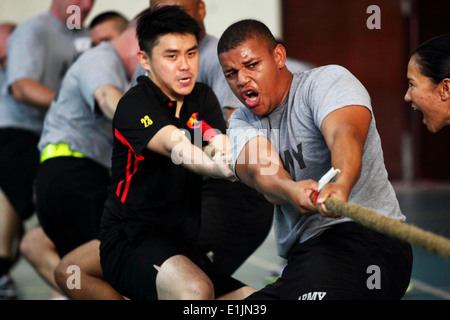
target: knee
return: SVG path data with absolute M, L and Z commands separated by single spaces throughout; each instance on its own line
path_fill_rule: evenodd
M 215 298 L 214 291 L 214 287 L 212 283 L 209 279 L 203 279 L 201 280 L 193 281 L 188 284 L 181 293 L 181 300 L 214 300 Z
M 57 266 L 54 271 L 54 277 L 57 284 L 60 288 L 64 288 L 66 285 L 67 280 L 71 273 L 68 273 L 69 267 L 73 265 L 72 261 L 70 259 L 70 254 L 69 254 L 62 259 Z
M 37 228 L 32 229 L 25 233 L 21 240 L 19 245 L 19 249 L 22 255 L 23 255 L 29 260 L 31 260 L 34 254 L 40 254 L 39 245 L 44 241 L 41 231 L 39 227 Z

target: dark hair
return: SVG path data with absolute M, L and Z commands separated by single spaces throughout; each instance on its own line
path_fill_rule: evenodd
M 107 11 L 96 16 L 91 22 L 88 29 L 92 29 L 96 26 L 106 21 L 114 19 L 115 20 L 122 22 L 122 23 L 125 27 L 129 22 L 127 18 L 121 14 L 115 11 Z
M 414 50 L 412 54 L 416 56 L 416 60 L 423 75 L 429 77 L 435 84 L 439 84 L 444 78 L 450 78 L 450 35 L 444 35 L 430 40 L 424 43 Z
M 250 19 L 246 19 L 235 23 L 230 26 L 225 30 L 220 39 L 218 45 L 218 54 L 220 54 L 228 51 L 234 49 L 244 42 L 250 39 L 255 39 L 261 42 L 266 42 L 270 51 L 273 51 L 277 44 L 277 42 L 273 35 L 267 26 L 263 23 L 259 21 Z
M 179 6 L 163 6 L 163 7 L 146 10 L 140 15 L 138 19 L 136 32 L 139 42 L 140 49 L 146 52 L 150 57 L 153 48 L 157 43 L 160 36 L 171 33 L 184 34 L 194 34 L 198 42 L 199 40 L 200 28 L 196 20 L 183 11 Z

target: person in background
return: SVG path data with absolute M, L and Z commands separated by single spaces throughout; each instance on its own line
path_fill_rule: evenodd
M 450 35 L 444 35 L 432 39 L 422 44 L 415 49 L 409 61 L 407 72 L 408 85 L 408 89 L 404 98 L 407 103 L 410 103 L 413 109 L 422 112 L 423 116 L 423 123 L 431 133 L 436 133 L 444 127 L 450 125 Z
M 16 26 L 15 24 L 11 23 L 1 23 L 0 26 L 0 88 L 2 87 L 5 76 L 7 65 L 7 43 L 9 38 L 11 34 L 14 30 Z
M 25 220 L 34 213 L 33 194 L 33 183 L 39 162 L 39 155 L 37 145 L 42 128 L 44 116 L 52 101 L 65 73 L 81 52 L 91 45 L 87 29 L 68 28 L 67 25 L 73 13 L 67 10 L 69 5 L 76 5 L 79 9 L 79 22 L 83 23 L 94 4 L 94 0 L 53 0 L 49 10 L 18 25 L 8 41 L 8 64 L 5 83 L 0 98 L 0 246 L 0 292 L 6 292 L 4 298 L 15 297 L 13 280 L 9 275 L 11 264 L 11 250 L 13 239 L 19 238 Z
M 63 291 L 55 281 L 54 274 L 55 269 L 61 261 L 61 255 L 58 253 L 54 243 L 47 235 L 40 225 L 30 230 L 25 234 L 20 243 L 20 251 L 36 270 L 40 276 L 48 282 L 54 290 Z M 96 30 L 90 29 L 91 35 L 95 37 L 101 35 L 104 42 L 117 40 L 128 27 L 128 22 L 125 17 L 115 12 L 108 12 L 97 15 L 89 25 Z M 93 82 L 92 78 L 100 78 L 103 71 L 106 74 L 109 70 L 99 71 L 100 66 L 104 66 L 103 62 L 110 61 L 105 57 L 106 61 L 99 60 L 95 68 L 86 68 L 92 71 L 80 77 L 81 81 L 77 83 L 71 82 L 73 87 L 81 86 L 84 81 L 86 85 Z M 133 59 L 137 65 L 137 58 L 130 57 L 126 58 L 124 46 L 125 41 L 113 44 L 119 48 L 123 63 L 129 64 Z M 68 117 L 65 122 L 73 125 L 73 120 Z M 48 133 L 53 131 L 49 129 L 44 131 L 48 137 Z M 65 89 L 66 93 L 70 85 L 67 83 Z M 87 252 L 82 254 L 84 258 L 88 256 Z M 83 266 L 82 272 L 89 268 Z M 111 150 L 106 150 L 106 154 L 110 154 Z M 96 43 L 95 39 L 91 38 L 92 43 Z M 70 99 L 62 103 L 70 103 Z M 78 259 L 77 264 L 82 265 Z M 78 100 L 78 105 L 83 104 Z M 132 57 L 134 51 L 130 51 Z M 87 282 L 84 288 L 90 284 Z M 72 236 L 78 236 L 76 233 Z M 116 296 L 115 292 L 111 293 Z M 121 32 L 116 32 L 121 29 Z M 130 50 L 134 49 L 131 46 Z M 73 101 L 77 100 L 74 97 Z M 99 116 L 97 109 L 97 116 Z M 84 115 L 90 116 L 85 113 Z M 95 252 L 98 252 L 98 248 Z
M 127 28 L 129 22 L 127 18 L 118 12 L 114 11 L 107 11 L 96 16 L 91 22 L 89 26 L 90 34 L 92 42 L 92 46 L 96 46 L 103 41 L 110 41 L 116 38 L 124 32 Z

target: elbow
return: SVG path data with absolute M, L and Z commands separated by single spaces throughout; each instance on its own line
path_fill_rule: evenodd
M 10 86 L 10 91 L 13 96 L 17 101 L 21 102 L 25 102 L 25 97 L 22 83 L 19 81 L 17 81 Z

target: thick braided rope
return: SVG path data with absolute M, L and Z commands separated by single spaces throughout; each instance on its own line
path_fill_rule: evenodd
M 334 212 L 339 215 L 350 218 L 355 222 L 360 224 L 366 227 L 379 232 L 399 239 L 427 250 L 433 253 L 444 257 L 450 260 L 450 240 L 446 238 L 407 224 L 382 215 L 372 210 L 353 203 L 349 203 L 339 199 L 330 197 L 325 203 L 328 210 Z

